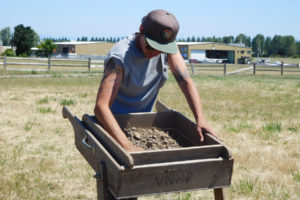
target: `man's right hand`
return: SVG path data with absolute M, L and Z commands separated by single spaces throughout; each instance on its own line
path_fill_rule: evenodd
M 132 144 L 129 144 L 123 147 L 126 151 L 131 152 L 145 151 L 143 150 L 145 149 L 136 146 Z

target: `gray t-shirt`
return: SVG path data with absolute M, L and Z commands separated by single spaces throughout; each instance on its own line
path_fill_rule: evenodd
M 152 108 L 160 88 L 163 86 L 168 77 L 166 61 L 167 61 L 167 55 L 163 53 L 151 59 L 146 58 L 141 50 L 137 47 L 135 35 L 130 35 L 130 36 L 120 41 L 114 45 L 105 59 L 104 66 L 114 65 L 116 64 L 124 68 L 124 76 L 116 98 L 112 104 L 111 109 L 114 114 L 120 114 L 138 112 L 148 112 L 152 111 Z

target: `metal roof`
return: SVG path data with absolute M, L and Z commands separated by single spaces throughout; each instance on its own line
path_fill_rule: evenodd
M 216 44 L 223 45 L 232 46 L 239 47 L 252 48 L 250 47 L 245 46 L 245 44 L 243 43 L 228 43 L 230 44 L 215 42 L 177 42 L 177 45 L 197 45 L 212 44 Z
M 100 42 L 86 41 L 71 41 L 69 42 L 56 42 L 53 44 L 62 45 L 74 45 L 89 44 L 93 44 L 102 43 L 104 42 Z

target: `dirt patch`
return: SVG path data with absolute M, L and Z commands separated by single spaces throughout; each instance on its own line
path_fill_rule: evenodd
M 191 146 L 189 142 L 183 138 L 178 136 L 178 132 L 176 130 L 172 129 L 161 129 L 156 127 L 146 128 L 135 127 L 131 127 L 129 128 L 125 128 L 124 131 L 127 136 L 132 143 L 137 146 L 146 150 L 170 149 Z

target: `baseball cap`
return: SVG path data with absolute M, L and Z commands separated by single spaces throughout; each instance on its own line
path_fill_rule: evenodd
M 148 13 L 142 20 L 143 34 L 144 34 L 149 45 L 155 49 L 160 51 L 163 52 L 172 54 L 177 53 L 178 50 L 176 42 L 176 37 L 179 30 L 179 24 L 175 17 L 172 13 L 169 12 L 164 10 L 158 9 L 159 10 L 154 10 Z

